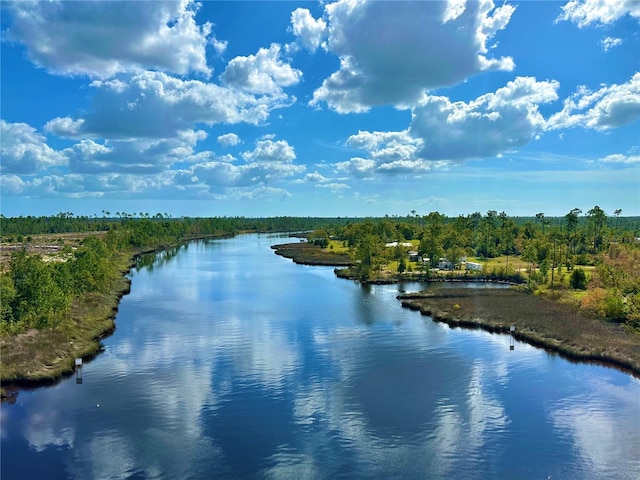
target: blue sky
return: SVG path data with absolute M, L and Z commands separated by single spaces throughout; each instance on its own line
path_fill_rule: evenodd
M 512 215 L 563 215 L 576 206 L 586 211 L 597 204 L 609 214 L 620 208 L 624 215 L 640 215 L 640 3 L 632 0 L 513 1 L 505 2 L 452 0 L 399 2 L 344 0 L 336 2 L 181 2 L 1 2 L 1 208 L 3 215 L 51 215 L 62 211 L 91 216 L 106 211 L 169 213 L 175 216 L 372 216 L 440 213 L 455 215 L 496 210 Z

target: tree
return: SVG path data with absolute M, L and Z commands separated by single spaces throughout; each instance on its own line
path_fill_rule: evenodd
M 575 235 L 578 227 L 579 221 L 579 216 L 583 211 L 579 209 L 575 208 L 565 215 L 566 225 L 567 245 L 571 254 L 575 253 Z
M 418 252 L 420 255 L 428 257 L 430 260 L 430 265 L 433 266 L 437 263 L 439 257 L 444 253 L 439 236 L 435 235 L 428 226 L 424 232 L 418 248 Z
M 325 229 L 318 229 L 313 232 L 313 234 L 309 236 L 309 241 L 318 246 L 322 248 L 326 248 L 329 244 L 330 237 Z
M 522 256 L 523 259 L 528 262 L 528 276 L 530 282 L 531 280 L 532 265 L 538 258 L 538 252 L 533 242 L 534 241 L 529 241 L 525 246 Z
M 622 212 L 622 209 L 617 209 L 615 210 L 614 211 L 614 215 L 616 219 L 615 228 L 617 234 L 618 230 L 619 218 Z
M 535 215 L 537 219 L 541 222 L 542 228 L 542 232 L 544 235 L 545 227 L 546 225 L 547 227 L 550 223 L 550 221 L 549 220 L 545 218 L 545 214 L 541 212 Z
M 28 254 L 24 250 L 13 254 L 10 263 L 10 274 L 15 290 L 15 295 L 11 306 L 15 320 L 22 322 L 27 327 L 33 327 L 40 328 L 57 324 L 70 308 L 71 300 L 55 282 L 52 273 L 52 267 L 48 265 L 38 256 Z
M 478 254 L 484 257 L 490 258 L 498 256 L 498 246 L 500 242 L 500 237 L 497 229 L 498 217 L 497 211 L 493 210 L 489 210 L 481 223 L 478 242 L 476 249 Z
M 572 271 L 570 278 L 570 284 L 571 288 L 575 289 L 579 289 L 583 290 L 586 289 L 586 276 L 583 270 L 579 268 L 577 268 Z
M 544 214 L 543 212 L 539 212 L 541 213 L 537 213 L 536 212 L 535 217 L 539 220 L 543 219 L 545 215 Z
M 587 216 L 592 229 L 593 235 L 593 247 L 594 253 L 597 253 L 599 247 L 602 242 L 601 235 L 602 228 L 606 225 L 606 214 L 600 207 L 596 205 L 591 209 L 587 212 Z
M 406 269 L 407 267 L 406 259 L 405 256 L 402 256 L 399 261 L 398 266 L 398 273 L 402 274 Z
M 383 247 L 382 243 L 379 237 L 370 233 L 365 233 L 358 238 L 355 249 L 356 261 L 357 259 L 359 276 L 361 280 L 367 280 L 371 277 L 371 272 L 379 267 L 381 260 L 381 254 Z
M 12 278 L 8 275 L 0 275 L 0 323 L 5 324 L 13 323 L 14 319 L 12 304 L 14 304 L 16 293 Z

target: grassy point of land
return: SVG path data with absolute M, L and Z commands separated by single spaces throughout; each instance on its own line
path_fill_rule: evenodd
M 399 296 L 404 307 L 417 310 L 438 322 L 444 322 L 452 326 L 479 328 L 494 332 L 508 333 L 511 325 L 516 326 L 515 337 L 526 342 L 553 350 L 573 359 L 601 362 L 608 365 L 621 367 L 640 377 L 640 335 L 627 334 L 619 324 L 586 317 L 579 314 L 574 305 L 551 301 L 511 289 L 490 289 L 446 288 L 421 293 L 407 294 Z
M 640 376 L 640 335 L 630 332 L 627 327 L 616 322 L 604 320 L 603 316 L 591 315 L 583 310 L 584 300 L 590 296 L 590 291 L 571 289 L 569 285 L 570 272 L 564 269 L 555 271 L 553 289 L 549 282 L 538 284 L 530 291 L 482 289 L 443 289 L 425 293 L 402 296 L 403 306 L 419 310 L 437 320 L 453 325 L 507 333 L 511 325 L 516 325 L 516 337 L 526 342 L 552 350 L 570 358 L 586 361 L 595 361 L 624 368 Z M 520 272 L 521 278 L 527 278 L 529 263 L 516 256 L 508 256 L 509 268 L 507 269 L 507 256 L 501 256 L 494 259 L 476 259 L 483 263 L 483 270 L 479 272 L 429 270 L 428 281 L 443 281 L 508 280 L 510 272 Z M 364 280 L 358 278 L 356 266 L 335 270 L 338 276 L 367 283 L 391 283 L 403 280 L 427 280 L 426 272 L 413 262 L 407 262 L 408 270 L 398 274 L 398 260 L 389 260 Z M 331 257 L 339 247 L 330 243 L 327 249 L 305 243 L 303 248 L 296 244 L 292 247 L 305 251 L 310 259 L 315 254 Z M 581 267 L 589 277 L 597 275 L 595 267 Z M 507 271 L 507 279 L 491 273 Z
M 286 258 L 292 259 L 295 263 L 309 265 L 344 266 L 348 266 L 354 264 L 349 255 L 344 251 L 328 248 L 321 248 L 315 245 L 305 242 L 292 243 L 275 245 L 270 248 L 275 249 L 275 253 Z

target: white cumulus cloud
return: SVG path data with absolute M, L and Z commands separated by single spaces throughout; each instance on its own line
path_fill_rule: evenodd
M 282 60 L 280 55 L 281 47 L 274 43 L 268 49 L 262 48 L 254 55 L 236 57 L 229 62 L 224 72 L 220 77 L 225 85 L 253 93 L 262 94 L 280 94 L 282 88 L 297 84 L 302 76 L 302 72 L 293 68 Z
M 496 157 L 503 153 L 525 145 L 546 129 L 547 124 L 539 109 L 539 105 L 557 100 L 558 81 L 539 81 L 531 77 L 518 77 L 505 86 L 468 102 L 454 102 L 443 96 L 425 96 L 419 104 L 412 108 L 412 122 L 406 130 L 393 132 L 361 131 L 347 139 L 346 146 L 366 150 L 368 158 L 356 157 L 336 164 L 336 171 L 358 177 L 366 177 L 378 174 L 390 175 L 417 174 L 448 168 L 455 161 L 463 161 L 474 158 Z
M 25 44 L 30 60 L 54 73 L 67 74 L 83 74 L 104 78 L 112 76 L 119 72 L 147 69 L 159 69 L 178 74 L 194 72 L 209 75 L 211 71 L 206 62 L 206 47 L 211 41 L 217 51 L 223 50 L 212 35 L 212 25 L 208 22 L 198 26 L 195 19 L 198 4 L 190 0 L 176 1 L 130 2 L 86 2 L 54 1 L 46 2 L 24 1 L 7 3 L 7 7 L 12 14 L 10 24 L 6 31 L 7 38 Z
M 267 95 L 257 95 L 198 80 L 184 80 L 159 72 L 146 71 L 137 73 L 129 78 L 92 82 L 94 93 L 91 107 L 82 118 L 75 119 L 67 117 L 53 119 L 45 126 L 46 130 L 61 136 L 77 138 L 90 137 L 113 139 L 173 137 L 181 131 L 192 129 L 198 124 L 212 125 L 222 123 L 233 124 L 243 122 L 256 125 L 265 122 L 272 109 L 288 105 L 289 97 L 281 92 Z
M 256 148 L 252 151 L 247 151 L 242 154 L 243 159 L 248 162 L 259 162 L 282 163 L 291 163 L 296 157 L 294 149 L 286 140 L 279 140 L 275 141 L 268 139 L 256 142 Z
M 310 182 L 311 183 L 319 183 L 326 182 L 327 178 L 323 176 L 323 175 L 316 171 L 316 172 L 311 173 L 307 173 L 303 178 L 303 179 L 298 181 L 298 183 Z
M 204 131 L 187 130 L 179 132 L 176 137 L 161 139 L 140 139 L 129 141 L 110 141 L 103 144 L 90 139 L 84 139 L 71 147 L 63 150 L 69 159 L 69 165 L 71 173 L 124 173 L 148 175 L 163 172 L 176 162 L 190 161 L 195 152 L 195 147 L 198 142 L 205 139 L 207 135 Z
M 538 132 L 544 131 L 546 123 L 539 111 L 539 105 L 556 100 L 559 84 L 555 81 L 539 81 L 531 77 L 518 77 L 493 93 L 487 93 L 470 102 L 451 102 L 447 97 L 437 96 L 428 96 L 412 110 L 412 121 L 409 130 L 410 135 L 423 141 L 418 157 L 433 160 L 463 160 L 474 158 L 492 157 L 530 142 Z
M 224 134 L 217 137 L 217 141 L 220 145 L 225 146 L 233 146 L 237 145 L 241 142 L 240 138 L 237 134 L 233 133 L 226 133 L 228 134 Z
M 374 174 L 377 165 L 374 160 L 358 157 L 354 157 L 347 161 L 339 162 L 336 166 L 336 170 L 341 173 L 345 173 L 357 177 L 368 177 Z
M 296 157 L 293 147 L 283 140 L 274 141 L 270 139 L 256 141 L 255 150 L 243 152 L 242 157 L 245 163 L 237 163 L 235 158 L 231 156 L 224 156 L 220 157 L 210 154 L 208 161 L 194 163 L 190 168 L 173 172 L 175 183 L 184 186 L 205 185 L 211 192 L 228 192 L 232 189 L 239 189 L 255 188 L 274 184 L 290 177 L 304 172 L 305 166 L 293 163 Z
M 548 125 L 549 129 L 567 128 L 577 126 L 598 130 L 605 130 L 622 126 L 635 122 L 640 118 L 640 73 L 635 73 L 628 83 L 605 86 L 594 92 L 584 87 L 579 87 L 577 91 L 564 102 L 563 110 L 553 115 L 549 120 Z
M 215 189 L 231 187 L 252 187 L 274 183 L 303 172 L 304 166 L 287 163 L 263 163 L 255 162 L 237 165 L 228 162 L 216 160 L 195 165 L 185 172 L 178 172 L 182 177 L 188 179 L 192 183 L 202 183 Z
M 635 164 L 640 163 L 640 155 L 630 155 L 616 154 L 612 154 L 598 160 L 601 162 L 607 163 L 630 164 Z
M 601 44 L 604 51 L 606 52 L 612 48 L 620 45 L 623 43 L 622 39 L 608 36 L 606 37 L 605 37 L 601 40 Z
M 303 46 L 311 52 L 315 52 L 325 39 L 327 34 L 327 25 L 323 19 L 314 19 L 308 9 L 298 8 L 291 13 L 291 21 L 293 32 L 299 39 Z
M 640 2 L 637 0 L 571 0 L 562 7 L 562 12 L 559 16 L 556 21 L 570 21 L 576 24 L 581 28 L 593 24 L 610 24 L 627 15 L 640 19 Z
M 415 104 L 428 89 L 458 84 L 474 74 L 492 70 L 512 70 L 515 64 L 510 57 L 488 58 L 487 41 L 508 24 L 515 8 L 507 3 L 496 8 L 491 0 L 468 2 L 463 7 L 461 2 L 417 2 L 411 1 L 389 2 L 342 0 L 325 6 L 325 15 L 328 21 L 328 51 L 340 57 L 340 69 L 327 78 L 314 93 L 312 105 L 323 103 L 341 113 L 366 111 L 373 106 L 386 104 L 403 105 Z
M 46 138 L 37 132 L 36 129 L 25 123 L 10 123 L 0 119 L 1 157 L 0 167 L 3 174 L 34 174 L 52 167 L 65 165 L 68 161 L 64 153 L 52 149 L 46 142 Z
M 418 149 L 422 144 L 421 140 L 410 136 L 407 131 L 397 132 L 377 132 L 359 131 L 359 133 L 348 138 L 346 144 L 351 147 L 363 149 L 368 151 L 371 159 L 375 161 L 377 166 L 394 162 L 410 161 L 414 159 Z

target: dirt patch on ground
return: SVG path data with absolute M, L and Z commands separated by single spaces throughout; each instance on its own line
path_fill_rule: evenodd
M 65 247 L 69 246 L 74 249 L 80 246 L 80 242 L 88 236 L 93 235 L 100 237 L 104 236 L 107 232 L 101 231 L 95 232 L 69 233 L 34 235 L 28 237 L 22 242 L 2 242 L 0 245 L 0 270 L 5 271 L 9 263 L 12 253 L 24 249 L 30 254 L 35 254 L 39 255 L 46 261 L 65 260 L 61 254 Z

